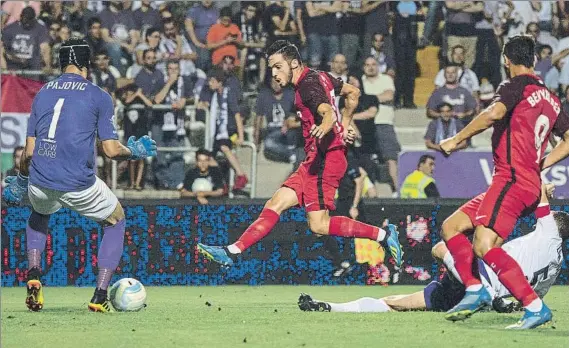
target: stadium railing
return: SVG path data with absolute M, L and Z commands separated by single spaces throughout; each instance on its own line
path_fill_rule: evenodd
M 250 198 L 256 198 L 256 188 L 257 160 L 258 152 L 255 144 L 251 142 L 245 142 L 240 146 L 248 148 L 252 149 L 250 171 L 249 175 L 250 181 Z M 210 148 L 212 134 L 210 132 L 210 124 L 211 120 L 209 116 L 209 110 L 205 110 L 204 149 L 213 150 Z M 184 146 L 170 147 L 160 146 L 156 149 L 161 152 L 195 152 L 201 147 L 193 146 Z M 196 123 L 196 109 L 195 105 L 185 106 L 185 116 L 188 117 L 191 123 Z M 117 187 L 118 170 L 116 161 L 112 161 L 112 189 L 116 191 Z M 163 110 L 161 111 L 173 110 L 171 104 L 160 104 L 151 106 L 151 110 Z M 127 107 L 130 109 L 134 109 L 143 110 L 149 108 L 143 105 L 132 105 Z M 233 169 L 230 170 L 230 188 L 233 188 L 235 175 Z M 119 108 L 119 111 L 123 113 L 127 108 L 123 106 Z M 229 197 L 233 197 L 232 192 Z

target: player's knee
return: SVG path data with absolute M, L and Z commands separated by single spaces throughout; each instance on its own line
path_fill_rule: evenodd
M 446 246 L 445 242 L 441 241 L 434 246 L 431 251 L 433 258 L 441 260 L 445 257 L 444 256 L 448 250 Z
M 113 225 L 114 225 L 118 222 L 125 219 L 125 217 L 124 210 L 122 206 L 119 202 L 115 208 L 115 209 L 111 215 L 105 220 L 108 224 Z
M 446 241 L 447 241 L 459 233 L 456 224 L 451 217 L 449 217 L 443 222 L 441 230 L 441 237 Z
M 309 215 L 308 221 L 308 225 L 310 230 L 314 233 L 321 235 L 328 235 L 329 233 L 329 219 L 323 218 L 317 217 L 319 218 L 310 218 L 310 216 Z
M 28 221 L 29 227 L 34 230 L 39 232 L 46 233 L 48 232 L 48 227 L 50 215 L 44 215 L 39 213 L 34 210 L 32 210 L 32 212 Z

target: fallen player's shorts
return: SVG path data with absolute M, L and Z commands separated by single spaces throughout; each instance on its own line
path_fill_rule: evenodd
M 465 289 L 464 285 L 448 272 L 447 272 L 440 281 L 433 281 L 424 288 L 423 292 L 427 310 L 432 311 L 447 311 L 459 303 L 465 295 Z
M 31 184 L 29 185 L 28 194 L 30 201 L 35 211 L 43 215 L 49 215 L 54 213 L 63 207 L 66 207 L 77 212 L 83 216 L 98 221 L 106 220 L 114 211 L 118 203 L 118 199 L 111 190 L 100 178 L 96 177 L 95 183 L 90 187 L 84 190 L 75 192 L 64 192 L 35 186 Z
M 539 192 L 533 193 L 525 189 L 519 184 L 514 183 L 494 177 L 492 183 L 486 192 L 477 196 L 458 209 L 468 215 L 471 221 L 475 227 L 481 225 L 491 229 L 497 233 L 502 239 L 506 239 L 513 231 L 517 221 L 521 217 L 531 213 L 537 206 L 539 202 Z
M 283 183 L 282 187 L 287 187 L 295 191 L 300 206 L 304 206 L 307 212 L 325 210 L 335 210 L 334 198 L 341 179 L 342 179 L 347 167 L 347 162 L 344 149 L 340 148 L 326 152 L 325 155 L 319 154 L 302 162 L 297 170 Z

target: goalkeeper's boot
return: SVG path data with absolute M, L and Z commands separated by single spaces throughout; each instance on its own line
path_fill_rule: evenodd
M 474 291 L 466 291 L 465 295 L 461 301 L 454 307 L 445 314 L 445 319 L 452 321 L 456 321 L 463 320 L 467 319 L 475 313 L 489 306 L 491 306 L 492 302 L 492 297 L 485 287 L 481 286 L 480 290 Z
M 231 256 L 232 254 L 228 251 L 226 247 L 215 246 L 211 246 L 205 245 L 201 243 L 198 243 L 198 251 L 202 254 L 207 258 L 225 267 L 233 266 L 234 262 Z
M 331 307 L 328 303 L 319 301 L 313 300 L 310 295 L 303 293 L 302 292 L 298 300 L 298 305 L 300 310 L 304 311 L 327 312 L 331 312 Z
M 89 311 L 103 313 L 107 313 L 112 311 L 110 302 L 107 297 L 107 290 L 96 289 L 94 294 L 88 306 Z
M 530 311 L 526 309 L 523 317 L 516 324 L 506 327 L 506 329 L 515 329 L 519 330 L 528 329 L 532 329 L 547 323 L 552 320 L 552 313 L 550 309 L 544 303 L 541 310 L 536 312 Z
M 400 269 L 403 262 L 403 255 L 402 246 L 399 241 L 399 234 L 397 230 L 395 225 L 389 224 L 387 227 L 387 235 L 385 239 L 382 243 L 390 253 L 394 260 L 396 268 Z
M 26 305 L 28 309 L 35 312 L 40 311 L 43 307 L 44 301 L 42 285 L 40 279 L 41 273 L 39 269 L 34 267 L 28 271 L 27 292 L 26 301 Z

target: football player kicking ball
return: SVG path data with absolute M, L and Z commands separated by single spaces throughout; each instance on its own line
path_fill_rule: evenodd
M 349 132 L 353 114 L 358 102 L 360 92 L 358 88 L 334 78 L 326 72 L 315 71 L 304 66 L 296 46 L 287 41 L 279 40 L 272 44 L 267 53 L 269 67 L 272 72 L 272 76 L 282 87 L 292 84 L 295 90 L 295 107 L 301 120 L 305 142 L 306 159 L 266 204 L 259 217 L 242 235 L 236 242 L 228 246 L 220 247 L 198 244 L 199 251 L 207 257 L 225 266 L 232 266 L 234 256 L 244 251 L 267 235 L 279 220 L 281 212 L 300 204 L 306 209 L 309 228 L 316 234 L 356 238 L 365 238 L 378 241 L 388 248 L 398 267 L 402 262 L 402 252 L 395 226 L 389 225 L 387 231 L 343 216 L 330 217 L 329 211 L 335 209 L 334 200 L 335 193 L 347 167 L 345 143 L 353 141 L 353 133 Z M 336 108 L 335 98 L 339 94 L 346 99 L 342 116 Z
M 562 247 L 563 242 L 569 238 L 569 214 L 562 212 L 550 212 L 548 200 L 544 188 L 540 204 L 536 211 L 537 222 L 534 230 L 526 235 L 504 244 L 502 249 L 521 266 L 524 276 L 530 280 L 530 284 L 539 297 L 543 298 L 555 282 L 561 270 L 563 260 Z M 433 247 L 433 257 L 443 261 L 448 271 L 440 282 L 434 280 L 422 290 L 413 294 L 389 296 L 384 298 L 378 299 L 368 297 L 345 303 L 335 303 L 313 300 L 308 294 L 302 294 L 298 302 L 299 308 L 304 311 L 351 312 L 380 312 L 418 310 L 437 311 L 447 311 L 458 303 L 465 294 L 465 289 L 454 266 L 455 261 L 442 241 Z M 478 260 L 481 280 L 486 290 L 492 295 L 492 307 L 499 312 L 512 312 L 517 304 L 504 299 L 511 296 L 507 288 L 501 283 L 491 267 Z
M 472 269 L 476 267 L 475 255 L 491 267 L 501 282 L 515 298 L 523 304 L 525 311 L 523 318 L 517 324 L 507 327 L 511 329 L 531 329 L 550 321 L 553 314 L 532 288 L 517 262 L 500 247 L 510 234 L 519 217 L 532 212 L 539 201 L 541 181 L 540 173 L 544 166 L 551 165 L 569 155 L 569 121 L 567 115 L 563 112 L 558 98 L 548 90 L 541 79 L 534 74 L 535 44 L 531 36 L 519 35 L 510 38 L 502 49 L 509 78 L 499 86 L 491 104 L 454 137 L 441 141 L 441 150 L 448 155 L 458 149 L 458 144 L 493 126 L 492 140 L 494 171 L 492 182 L 487 191 L 468 202 L 444 221 L 442 228 L 442 236 L 455 262 L 456 269 L 466 288 L 464 299 L 446 313 L 445 318 L 452 321 L 464 320 L 491 302 L 491 295 L 482 284 L 479 274 Z M 544 165 L 540 165 L 547 145 L 547 140 L 551 132 L 564 138 L 552 152 Z M 464 234 L 475 230 L 472 244 Z
M 113 123 L 114 115 L 113 101 L 110 95 L 86 79 L 91 51 L 86 41 L 79 39 L 70 39 L 63 43 L 59 52 L 59 59 L 63 75 L 43 86 L 34 99 L 28 123 L 26 143 L 18 177 L 6 177 L 7 185 L 3 197 L 7 204 L 20 204 L 26 190 L 33 208 L 26 227 L 26 241 L 28 264 L 26 304 L 30 310 L 38 311 L 43 308 L 44 300 L 41 281 L 41 257 L 46 245 L 49 217 L 63 207 L 69 208 L 84 216 L 104 223 L 104 233 L 98 253 L 98 273 L 96 290 L 88 306 L 89 310 L 99 312 L 109 312 L 110 308 L 107 298 L 107 289 L 114 271 L 118 265 L 122 254 L 125 229 L 125 217 L 123 209 L 113 192 L 95 174 L 95 142 L 97 137 L 101 140 L 104 153 L 107 157 L 117 160 L 137 160 L 156 155 L 156 143 L 146 135 L 137 140 L 131 137 L 126 147 L 120 143 Z

